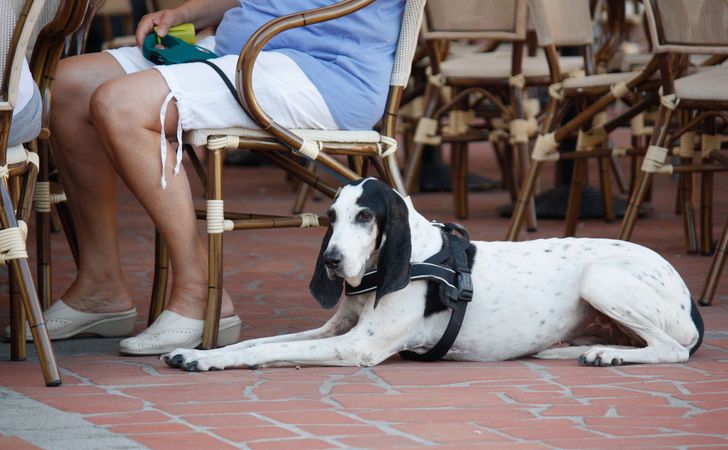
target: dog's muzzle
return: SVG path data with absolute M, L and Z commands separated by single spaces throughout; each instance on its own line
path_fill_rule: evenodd
M 335 246 L 324 253 L 324 262 L 329 278 L 333 279 L 336 275 L 341 276 L 340 272 L 343 260 L 343 256 L 341 252 Z

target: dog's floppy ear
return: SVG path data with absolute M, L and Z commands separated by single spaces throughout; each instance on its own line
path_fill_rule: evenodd
M 380 226 L 382 226 L 385 239 L 379 251 L 377 264 L 378 282 L 374 307 L 376 307 L 381 297 L 388 294 L 402 289 L 408 285 L 410 280 L 411 235 L 408 218 L 408 209 L 403 199 L 391 189 L 387 189 L 384 197 L 386 202 L 385 215 Z
M 343 291 L 343 279 L 337 276 L 332 279 L 328 276 L 324 261 L 324 254 L 326 251 L 333 232 L 333 227 L 329 226 L 321 247 L 317 260 L 315 270 L 309 285 L 310 291 L 323 308 L 329 309 L 335 306 Z

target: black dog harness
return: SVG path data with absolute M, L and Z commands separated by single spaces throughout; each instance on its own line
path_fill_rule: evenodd
M 459 333 L 468 303 L 472 300 L 473 288 L 471 274 L 466 252 L 470 245 L 469 235 L 463 227 L 457 224 L 449 223 L 445 224 L 433 223 L 442 229 L 444 239 L 442 249 L 422 263 L 411 263 L 410 268 L 410 280 L 420 280 L 424 279 L 439 284 L 439 300 L 447 307 L 453 310 L 444 334 L 433 348 L 422 354 L 410 351 L 401 351 L 399 355 L 405 359 L 421 361 L 435 361 L 441 359 L 450 349 Z M 378 277 L 377 270 L 364 274 L 361 284 L 355 288 L 347 284 L 345 290 L 346 296 L 359 295 L 377 290 Z

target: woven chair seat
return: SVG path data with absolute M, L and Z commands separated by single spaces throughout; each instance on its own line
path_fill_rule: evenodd
M 444 61 L 441 66 L 441 72 L 445 77 L 460 78 L 494 78 L 507 80 L 511 73 L 511 54 L 507 52 L 492 52 L 490 53 L 481 53 L 452 58 Z M 526 78 L 542 78 L 549 77 L 549 68 L 546 57 L 538 53 L 535 57 L 523 57 L 523 73 Z M 583 57 L 560 57 L 559 62 L 563 75 L 574 71 L 579 70 L 583 67 Z
M 706 70 L 701 70 L 694 74 L 675 80 L 675 92 L 679 99 L 694 100 L 728 101 L 728 83 L 725 82 L 728 80 L 728 67 L 720 66 Z
M 570 89 L 609 88 L 613 85 L 620 82 L 625 81 L 630 78 L 637 75 L 640 72 L 618 72 L 614 73 L 598 74 L 588 76 L 568 78 L 562 82 L 565 89 Z M 659 81 L 659 72 L 657 72 L 650 78 L 656 81 Z
M 340 143 L 367 143 L 376 144 L 380 142 L 381 138 L 380 134 L 374 131 L 321 130 L 313 129 L 291 129 L 290 131 L 303 139 L 321 142 Z M 192 130 L 184 134 L 183 139 L 186 144 L 197 145 L 203 146 L 207 144 L 209 138 L 213 137 L 230 136 L 235 136 L 243 138 L 260 139 L 275 139 L 271 134 L 263 130 L 257 129 L 236 128 L 212 129 L 204 129 Z

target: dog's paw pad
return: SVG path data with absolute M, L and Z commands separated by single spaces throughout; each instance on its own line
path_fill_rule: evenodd
M 198 362 L 196 361 L 190 361 L 184 365 L 184 370 L 191 372 L 195 372 L 200 371 L 198 367 Z
M 622 365 L 623 364 L 623 360 L 620 358 L 613 358 L 611 361 L 611 365 L 614 366 Z
M 578 359 L 578 364 L 584 366 L 588 364 L 587 361 L 586 357 L 584 355 L 580 355 Z
M 183 355 L 179 354 L 176 355 L 174 355 L 171 359 L 166 357 L 165 362 L 173 367 L 177 368 L 181 367 L 184 363 L 184 359 Z

